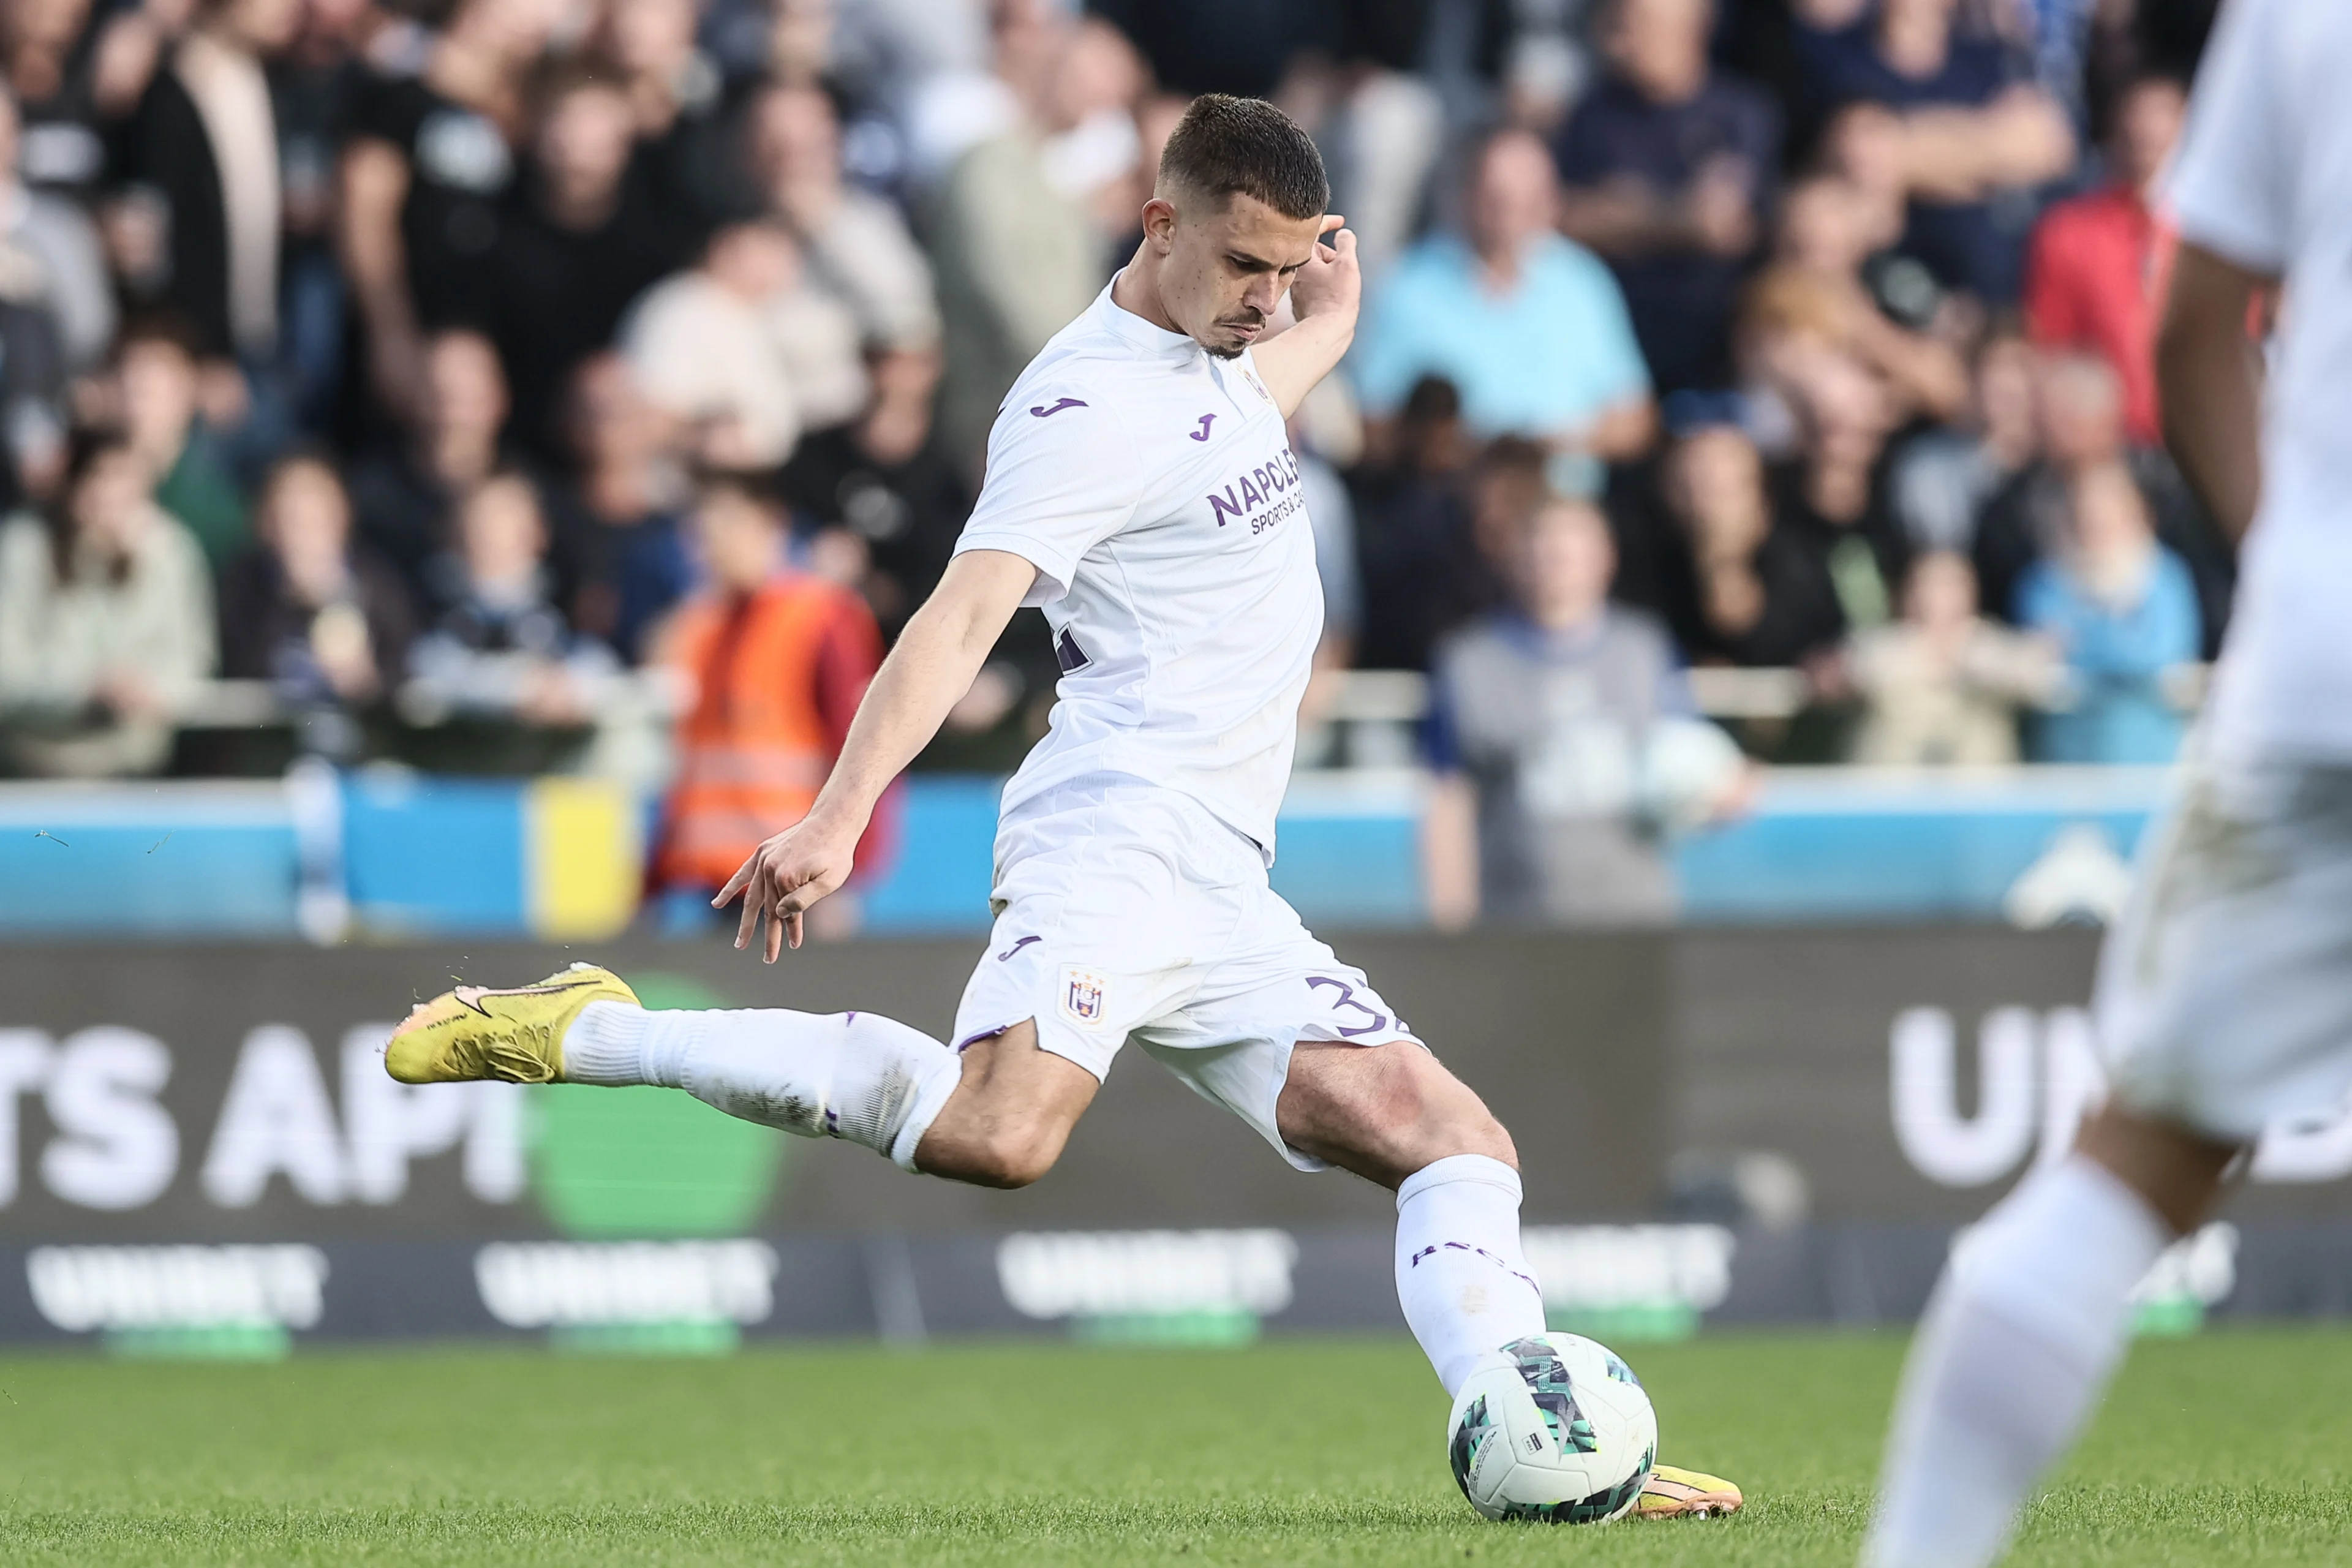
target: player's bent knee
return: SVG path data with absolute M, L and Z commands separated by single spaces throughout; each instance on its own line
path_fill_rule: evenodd
M 1412 1138 L 1430 1161 L 1459 1154 L 1481 1154 L 1517 1168 L 1516 1147 L 1508 1132 L 1478 1095 L 1428 1052 L 1418 1048 L 1401 1059 L 1406 1066 L 1406 1085 L 1395 1115 L 1396 1126 L 1412 1130 Z
M 971 1044 L 964 1050 L 961 1080 L 918 1147 L 914 1163 L 923 1173 L 993 1188 L 1020 1188 L 1034 1183 L 1055 1165 L 1073 1127 L 1091 1100 L 1099 1083 L 1084 1067 L 1038 1048 L 1034 1026 L 1024 1023 Z
M 1459 1154 L 1481 1154 L 1517 1168 L 1516 1151 L 1510 1136 L 1475 1094 L 1417 1042 L 1401 1040 L 1375 1047 L 1301 1044 L 1277 1106 L 1277 1121 L 1286 1141 L 1296 1147 L 1391 1186 L 1438 1160 Z
M 1038 1141 L 1008 1141 L 985 1146 L 975 1160 L 976 1174 L 971 1179 L 982 1185 L 1008 1190 L 1024 1188 L 1042 1178 L 1056 1162 L 1061 1145 L 1057 1140 L 1050 1147 Z
M 1515 1143 L 1507 1131 L 1490 1112 L 1457 1124 L 1442 1142 L 1459 1146 L 1449 1149 L 1449 1153 L 1480 1154 L 1498 1161 L 1517 1170 L 1518 1166 Z
M 927 1136 L 917 1153 L 917 1165 L 924 1173 L 990 1188 L 1010 1190 L 1026 1187 L 1043 1177 L 1057 1161 L 1066 1136 L 1066 1130 L 1034 1127 L 978 1129 L 960 1135 Z

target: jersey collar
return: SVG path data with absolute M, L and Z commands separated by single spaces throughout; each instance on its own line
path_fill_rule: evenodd
M 1099 326 L 1140 354 L 1175 361 L 1187 360 L 1204 352 L 1187 335 L 1167 331 L 1115 302 L 1112 291 L 1124 268 L 1103 288 L 1091 309 Z

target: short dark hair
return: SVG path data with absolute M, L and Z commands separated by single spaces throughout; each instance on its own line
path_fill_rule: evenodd
M 168 306 L 147 306 L 128 312 L 114 340 L 113 353 L 117 364 L 133 346 L 160 345 L 175 350 L 193 362 L 203 358 L 207 345 L 204 332 L 187 314 Z
M 696 505 L 716 499 L 728 498 L 748 503 L 781 527 L 789 527 L 792 521 L 791 510 L 779 494 L 775 475 L 771 471 L 733 468 L 705 463 L 697 464 L 691 476 Z
M 1311 137 L 1280 109 L 1263 100 L 1208 92 L 1193 100 L 1168 138 L 1158 167 L 1160 179 L 1223 203 L 1235 194 L 1247 195 L 1295 220 L 1318 216 L 1328 209 L 1329 187 L 1322 158 Z

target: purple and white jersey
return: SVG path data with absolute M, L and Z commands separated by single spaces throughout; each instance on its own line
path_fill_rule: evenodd
M 1181 792 L 1259 845 L 1271 863 L 1276 814 L 1291 768 L 1298 709 L 1322 627 L 1322 602 L 1306 505 L 1282 416 L 1246 353 L 1224 362 L 1115 304 L 1108 286 L 1087 312 L 1052 339 L 1010 392 L 991 435 L 985 486 L 956 549 L 1006 551 L 1035 564 L 1041 575 L 1025 602 L 1045 610 L 1062 669 L 1050 730 L 1005 788 L 1006 811 L 1054 785 L 1090 774 L 1120 773 Z

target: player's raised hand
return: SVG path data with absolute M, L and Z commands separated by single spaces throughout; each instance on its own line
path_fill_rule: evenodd
M 786 942 L 796 950 L 803 942 L 803 918 L 805 910 L 843 885 L 853 868 L 857 833 L 844 834 L 811 817 L 765 840 L 713 899 L 713 908 L 724 908 L 740 896 L 743 905 L 735 945 L 739 951 L 749 946 L 765 921 L 763 961 L 775 963 Z
M 1295 275 L 1290 290 L 1294 314 L 1302 321 L 1313 316 L 1341 314 L 1352 320 L 1360 304 L 1361 280 L 1357 254 L 1357 239 L 1340 214 L 1326 215 L 1321 234 L 1307 264 Z

